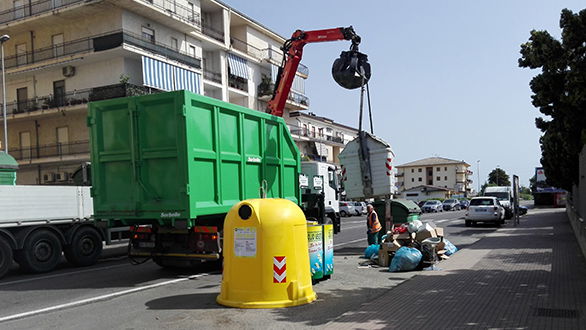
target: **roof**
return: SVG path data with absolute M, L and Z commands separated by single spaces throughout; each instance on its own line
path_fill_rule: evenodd
M 396 166 L 398 168 L 405 167 L 424 166 L 447 165 L 466 164 L 464 165 L 470 166 L 469 164 L 462 160 L 461 161 L 440 157 L 430 157 L 422 159 L 411 162 Z

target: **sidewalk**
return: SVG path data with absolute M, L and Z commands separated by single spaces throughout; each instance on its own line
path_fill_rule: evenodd
M 570 226 L 564 209 L 552 209 L 547 211 L 532 212 L 521 219 L 521 224 L 514 228 L 511 223 L 454 255 L 447 261 L 440 263 L 441 271 L 420 272 L 417 276 L 388 291 L 383 295 L 355 311 L 346 313 L 327 324 L 327 328 L 340 330 L 344 328 L 361 329 L 395 328 L 408 329 L 462 329 L 483 328 L 550 329 L 586 329 L 586 262 L 582 256 Z M 389 279 L 396 275 L 389 272 Z

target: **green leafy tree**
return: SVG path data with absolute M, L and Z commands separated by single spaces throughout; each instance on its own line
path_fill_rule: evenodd
M 498 186 L 511 186 L 511 183 L 509 179 L 509 175 L 503 170 L 500 168 L 496 168 L 489 173 L 488 179 L 488 183 L 491 184 Z
M 576 13 L 564 8 L 561 13 L 560 24 L 561 32 L 561 41 L 555 39 L 546 31 L 532 31 L 528 42 L 521 45 L 521 57 L 518 62 L 520 67 L 534 69 L 541 68 L 541 73 L 535 76 L 529 84 L 533 92 L 532 103 L 547 118 L 536 118 L 535 124 L 543 133 L 540 140 L 542 154 L 541 163 L 547 174 L 547 184 L 570 190 L 572 185 L 578 182 L 579 172 L 578 157 L 586 138 L 586 9 Z

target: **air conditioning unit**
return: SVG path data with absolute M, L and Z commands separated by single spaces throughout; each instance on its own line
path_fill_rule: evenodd
M 55 173 L 47 173 L 43 175 L 43 183 L 46 183 L 55 182 Z
M 68 181 L 69 179 L 69 173 L 67 172 L 59 172 L 55 174 L 55 181 L 61 182 Z
M 62 68 L 62 72 L 63 76 L 67 77 L 71 77 L 74 76 L 76 72 L 76 68 L 73 66 L 66 66 Z

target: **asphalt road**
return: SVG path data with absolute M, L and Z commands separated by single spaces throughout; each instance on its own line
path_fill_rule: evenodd
M 109 250 L 106 257 L 97 264 L 87 268 L 73 268 L 63 263 L 59 269 L 51 273 L 36 275 L 21 274 L 17 269 L 12 270 L 0 283 L 0 329 L 34 329 L 38 328 L 71 329 L 101 329 L 108 328 L 141 329 L 164 328 L 174 329 L 197 328 L 291 328 L 319 326 L 341 315 L 382 294 L 382 288 L 394 287 L 417 273 L 389 273 L 384 269 L 370 269 L 359 264 L 364 261 L 359 258 L 366 246 L 366 235 L 365 216 L 344 218 L 342 224 L 342 232 L 334 237 L 336 271 L 331 280 L 321 282 L 313 287 L 320 299 L 312 304 L 293 308 L 266 310 L 245 310 L 226 308 L 215 304 L 215 298 L 220 290 L 221 274 L 215 267 L 205 266 L 189 270 L 164 270 L 151 262 L 136 266 L 130 265 L 127 259 L 119 254 L 124 248 Z M 423 214 L 422 221 L 432 221 L 439 227 L 443 227 L 447 238 L 460 248 L 464 248 L 498 228 L 488 226 L 464 227 L 463 211 Z

